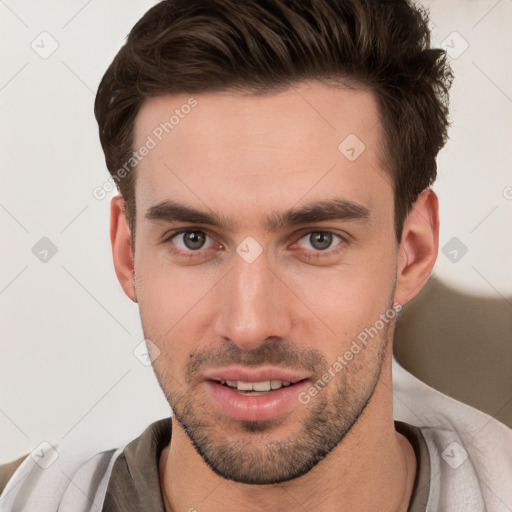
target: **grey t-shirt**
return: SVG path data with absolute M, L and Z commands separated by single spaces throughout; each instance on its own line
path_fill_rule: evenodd
M 128 444 L 115 462 L 108 485 L 103 508 L 103 512 L 138 512 L 142 511 L 165 512 L 161 491 L 159 477 L 159 460 L 161 452 L 170 442 L 172 429 L 171 418 L 166 418 L 150 425 L 143 434 Z M 409 440 L 415 452 L 417 463 L 416 476 L 408 512 L 425 512 L 430 490 L 430 464 L 428 448 L 420 429 L 402 422 L 395 421 L 395 429 Z

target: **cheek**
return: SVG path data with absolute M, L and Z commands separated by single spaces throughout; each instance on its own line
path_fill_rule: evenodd
M 299 326 L 295 337 L 296 341 L 322 350 L 330 362 L 350 348 L 352 341 L 367 329 L 372 328 L 391 306 L 394 286 L 394 273 L 392 265 L 378 267 L 377 265 L 359 266 L 353 265 L 338 269 L 317 269 L 306 272 L 289 273 L 284 279 L 299 301 L 290 296 L 290 304 L 294 304 L 294 314 Z M 378 325 L 378 337 L 385 333 L 380 321 Z M 388 315 L 393 319 L 395 312 L 391 311 Z M 392 322 L 388 320 L 386 326 Z
M 377 318 L 386 310 L 393 295 L 395 276 L 393 264 L 371 264 L 365 265 L 343 265 L 336 269 L 314 269 L 289 272 L 282 278 L 291 290 L 308 306 L 324 320 L 334 322 L 343 320 L 347 324 L 357 324 L 366 319 Z
M 212 288 L 212 281 L 209 277 L 167 265 L 160 265 L 147 257 L 148 262 L 140 259 L 136 266 L 136 284 L 137 298 L 145 337 L 151 340 L 163 352 L 168 353 L 172 352 L 173 360 L 181 360 L 194 349 L 207 332 L 214 310 L 211 294 Z

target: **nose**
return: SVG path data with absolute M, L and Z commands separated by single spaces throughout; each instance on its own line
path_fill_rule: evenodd
M 264 253 L 255 262 L 248 263 L 237 256 L 233 268 L 223 281 L 218 299 L 217 333 L 221 338 L 230 340 L 244 350 L 252 350 L 270 338 L 285 338 L 289 336 L 292 325 L 292 312 L 290 308 L 290 297 L 286 298 L 286 289 L 269 266 Z

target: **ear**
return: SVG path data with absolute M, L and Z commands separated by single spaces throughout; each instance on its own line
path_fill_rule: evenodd
M 137 302 L 136 296 L 134 278 L 134 261 L 129 224 L 125 211 L 125 203 L 122 195 L 116 195 L 111 201 L 110 235 L 112 248 L 114 265 L 117 277 L 125 293 L 132 301 Z
M 426 188 L 418 197 L 405 221 L 398 255 L 397 278 L 395 293 L 395 303 L 404 304 L 414 297 L 422 288 L 428 279 L 437 258 L 439 239 L 439 223 L 438 200 L 432 189 Z

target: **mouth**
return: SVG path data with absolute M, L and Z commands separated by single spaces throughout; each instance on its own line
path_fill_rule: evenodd
M 213 405 L 221 414 L 236 420 L 255 421 L 261 421 L 268 420 L 291 413 L 300 403 L 297 396 L 310 384 L 307 376 L 279 369 L 264 369 L 230 368 L 208 375 L 205 382 Z
M 236 381 L 221 379 L 218 381 L 214 381 L 228 388 L 232 391 L 241 394 L 251 396 L 259 396 L 263 394 L 296 385 L 296 384 L 304 381 L 305 379 L 298 380 L 294 382 L 287 380 L 271 380 L 252 382 Z

